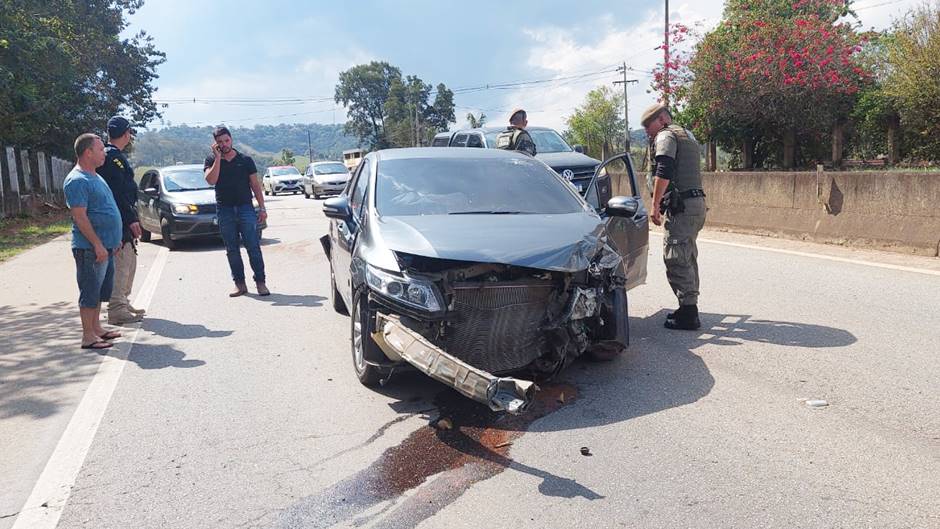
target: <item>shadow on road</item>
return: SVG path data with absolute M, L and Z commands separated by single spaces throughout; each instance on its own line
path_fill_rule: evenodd
M 199 238 L 185 239 L 175 241 L 177 244 L 173 252 L 177 251 L 190 253 L 220 251 L 224 252 L 225 248 L 221 239 L 213 237 L 197 237 Z M 268 237 L 263 234 L 260 242 L 261 246 L 267 246 L 279 244 L 281 239 L 273 237 Z M 162 239 L 155 239 L 153 243 L 163 246 Z
M 217 338 L 229 336 L 234 332 L 230 330 L 222 331 L 213 331 L 200 324 L 186 324 L 164 319 L 145 317 L 141 324 L 141 328 L 163 337 L 177 339 L 208 338 Z
M 323 302 L 329 298 L 317 295 L 298 295 L 273 293 L 268 296 L 260 296 L 250 293 L 245 297 L 259 301 L 266 302 L 273 306 L 310 307 L 317 307 L 322 306 Z
M 81 332 L 77 306 L 68 302 L 58 302 L 48 305 L 0 306 L 0 418 L 9 418 L 19 416 L 31 416 L 38 419 L 55 415 L 68 396 L 64 388 L 70 385 L 87 381 L 96 373 L 101 358 L 92 352 L 80 350 Z
M 158 345 L 142 344 L 138 343 L 133 345 L 127 360 L 133 362 L 143 369 L 149 370 L 153 369 L 176 368 L 191 368 L 203 366 L 207 363 L 203 360 L 191 359 L 185 359 L 186 353 L 164 344 Z

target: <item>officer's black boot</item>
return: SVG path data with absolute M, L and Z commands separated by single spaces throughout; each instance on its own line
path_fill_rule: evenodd
M 670 315 L 666 320 L 664 326 L 669 329 L 688 330 L 698 330 L 701 326 L 698 314 L 697 305 L 682 305 L 678 310 Z

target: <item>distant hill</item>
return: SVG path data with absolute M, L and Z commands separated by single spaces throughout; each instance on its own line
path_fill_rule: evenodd
M 308 147 L 307 138 L 308 130 L 315 159 L 326 159 L 341 160 L 342 151 L 358 147 L 356 139 L 345 135 L 342 125 L 300 124 L 281 124 L 277 125 L 257 125 L 251 128 L 241 127 L 230 127 L 236 148 L 253 157 L 260 171 L 272 164 L 284 148 L 290 149 L 296 155 L 306 155 Z M 185 125 L 177 125 L 154 131 L 143 131 L 139 133 L 132 148 L 131 161 L 136 166 L 163 166 L 181 163 L 202 163 L 208 154 L 212 140 L 211 133 L 213 126 L 193 127 Z

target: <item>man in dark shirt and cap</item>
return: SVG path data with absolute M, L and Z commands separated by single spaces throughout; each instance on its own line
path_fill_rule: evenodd
M 114 277 L 112 293 L 108 305 L 108 322 L 113 325 L 118 325 L 140 321 L 145 311 L 133 307 L 129 301 L 137 266 L 137 256 L 136 241 L 141 235 L 141 231 L 136 206 L 138 188 L 131 165 L 122 151 L 132 142 L 135 131 L 128 120 L 121 116 L 114 116 L 108 122 L 108 142 L 105 146 L 105 160 L 103 165 L 97 168 L 97 174 L 103 178 L 111 190 L 121 216 L 122 226 L 122 244 L 114 253 Z
M 265 269 L 261 250 L 258 225 L 267 219 L 262 190 L 258 179 L 256 166 L 251 157 L 244 155 L 233 148 L 231 134 L 225 126 L 219 126 L 213 132 L 212 154 L 206 158 L 204 165 L 206 181 L 215 187 L 220 232 L 226 247 L 226 252 L 235 288 L 229 297 L 237 297 L 247 293 L 243 260 L 240 251 L 240 241 L 244 243 L 259 296 L 265 296 L 271 294 L 266 285 Z M 256 213 L 252 200 L 252 193 L 260 208 Z
M 664 325 L 670 329 L 695 330 L 700 328 L 698 309 L 699 277 L 697 262 L 697 235 L 704 225 L 706 213 L 705 197 L 700 170 L 700 148 L 692 132 L 672 123 L 672 118 L 666 106 L 658 104 L 650 107 L 642 114 L 641 123 L 650 139 L 648 156 L 652 173 L 653 190 L 651 220 L 656 226 L 664 224 L 664 262 L 666 267 L 667 279 L 679 302 L 678 310 L 668 315 Z
M 505 131 L 499 134 L 496 139 L 496 148 L 508 150 L 516 150 L 525 152 L 532 156 L 536 156 L 536 146 L 531 136 L 525 129 L 527 125 L 527 115 L 524 109 L 516 109 L 511 112 L 509 120 L 510 124 Z

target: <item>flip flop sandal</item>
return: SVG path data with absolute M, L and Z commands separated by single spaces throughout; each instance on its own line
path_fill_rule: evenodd
M 122 335 L 120 332 L 116 331 L 109 331 L 104 334 L 99 336 L 102 340 L 112 340 L 121 337 Z
M 82 344 L 81 347 L 83 349 L 104 349 L 108 348 L 113 347 L 112 343 L 105 341 L 97 341 L 90 344 Z

